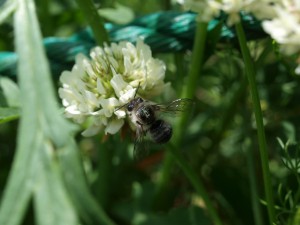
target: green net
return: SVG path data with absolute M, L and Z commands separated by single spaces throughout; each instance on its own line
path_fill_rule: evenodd
M 182 52 L 192 48 L 196 24 L 196 14 L 191 12 L 175 12 L 171 11 L 167 12 L 164 11 L 147 15 L 136 19 L 127 25 L 121 26 L 108 23 L 105 26 L 112 42 L 128 41 L 135 43 L 138 37 L 143 38 L 145 43 L 149 45 L 154 53 Z M 81 53 L 88 55 L 89 51 L 95 44 L 92 32 L 90 28 L 86 29 L 68 38 L 49 37 L 44 39 L 44 44 L 53 75 L 58 76 L 63 70 L 70 69 L 74 63 L 76 54 Z M 234 30 L 224 23 L 225 15 L 221 16 L 209 22 L 208 27 L 208 35 L 216 36 L 218 42 L 224 42 L 234 44 L 236 43 L 236 36 Z M 266 36 L 261 27 L 260 22 L 250 15 L 242 13 L 241 16 L 243 25 L 248 39 L 251 40 L 261 38 Z M 13 52 L 0 52 L 0 74 L 6 76 L 15 77 L 16 71 L 17 55 Z M 215 30 L 220 26 L 220 31 L 216 34 Z

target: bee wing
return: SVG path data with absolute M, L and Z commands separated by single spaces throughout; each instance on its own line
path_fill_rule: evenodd
M 134 145 L 133 155 L 135 159 L 140 159 L 144 157 L 148 154 L 148 149 L 146 144 L 144 138 L 147 132 L 148 131 L 145 131 L 142 125 L 138 125 L 137 128 L 136 132 L 136 136 L 135 140 Z
M 155 109 L 163 113 L 167 113 L 176 114 L 174 115 L 180 114 L 180 113 L 189 109 L 191 109 L 192 106 L 193 108 L 194 102 L 192 99 L 185 98 L 181 98 L 183 99 L 177 99 L 171 102 L 164 104 L 160 104 L 154 105 Z

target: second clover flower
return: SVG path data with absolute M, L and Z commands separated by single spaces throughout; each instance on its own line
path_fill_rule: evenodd
M 134 96 L 139 85 L 139 95 L 148 98 L 161 94 L 165 86 L 164 80 L 166 67 L 163 62 L 152 57 L 151 51 L 148 45 L 144 44 L 142 40 L 138 40 L 136 46 L 128 42 L 113 43 L 109 46 L 101 47 L 97 47 L 91 50 L 89 58 L 81 54 L 76 56 L 76 63 L 71 71 L 64 71 L 60 78 L 62 86 L 59 90 L 59 95 L 65 108 L 66 116 L 81 124 L 88 119 L 91 120 L 90 126 L 82 134 L 86 136 L 90 136 L 95 134 L 104 129 L 105 133 L 115 134 L 123 126 L 126 115 L 124 109 L 115 110 L 126 103 L 128 103 Z

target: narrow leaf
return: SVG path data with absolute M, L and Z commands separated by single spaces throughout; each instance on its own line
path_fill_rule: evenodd
M 19 224 L 24 214 L 28 201 L 23 201 L 21 205 L 12 204 L 18 195 L 23 192 L 24 187 L 28 188 L 26 193 L 33 195 L 37 224 L 57 225 L 72 224 L 78 224 L 77 211 L 86 224 L 104 224 L 111 225 L 115 224 L 106 216 L 103 210 L 93 199 L 86 182 L 77 148 L 72 136 L 76 129 L 60 113 L 55 97 L 54 89 L 50 76 L 49 68 L 42 44 L 41 36 L 35 12 L 34 0 L 18 0 L 18 7 L 15 17 L 16 45 L 19 58 L 18 73 L 18 79 L 20 86 L 21 94 L 22 112 L 19 129 L 17 153 L 0 209 L 0 224 L 12 225 Z M 16 214 L 18 207 L 22 209 Z
M 11 225 L 16 225 L 20 224 L 30 199 L 31 193 L 31 186 L 29 178 L 29 173 L 30 167 L 27 165 L 30 165 L 33 154 L 33 152 L 29 151 L 17 151 L 13 165 L 13 168 L 9 180 L 8 184 L 2 196 L 2 201 L 0 207 L 0 224 Z M 17 204 L 15 203 L 17 199 Z
M 15 82 L 10 79 L 6 77 L 1 77 L 0 75 L 0 107 L 19 107 L 20 105 L 20 92 L 19 88 Z
M 49 144 L 44 151 L 40 151 L 39 153 L 42 158 L 48 158 L 48 160 L 43 161 L 35 162 L 35 166 L 38 172 L 36 174 L 36 184 L 34 188 L 35 197 L 34 200 L 38 224 L 48 225 L 57 224 L 77 224 L 78 222 L 74 214 L 72 203 L 65 192 L 64 185 L 62 181 L 61 173 L 59 165 L 57 161 L 51 160 L 54 156 L 54 150 L 50 143 Z M 62 210 L 64 210 L 62 214 Z
M 95 224 L 112 225 L 116 225 L 105 213 L 103 209 L 97 203 L 91 194 L 86 182 L 85 176 L 83 170 L 80 160 L 79 152 L 74 150 L 72 145 L 76 146 L 74 140 L 70 140 L 70 145 L 63 149 L 59 149 L 59 159 L 61 162 L 62 170 L 64 174 L 66 183 L 72 197 L 74 203 L 79 212 L 80 216 L 85 222 L 87 224 Z
M 3 123 L 10 122 L 8 121 L 14 120 L 19 118 L 20 111 L 19 108 L 8 108 L 10 107 L 4 108 L 0 107 L 0 124 Z
M 28 204 L 30 195 L 33 194 L 38 206 L 36 213 L 38 224 L 44 224 L 45 212 L 47 212 L 47 224 L 74 224 L 78 223 L 75 210 L 70 203 L 69 197 L 60 175 L 60 171 L 53 166 L 55 159 L 54 154 L 49 155 L 49 151 L 53 151 L 59 145 L 67 145 L 70 138 L 71 127 L 61 116 L 56 102 L 45 53 L 42 44 L 42 40 L 35 12 L 34 2 L 31 0 L 18 0 L 18 6 L 15 16 L 15 24 L 16 50 L 19 56 L 18 73 L 18 77 L 20 86 L 22 107 L 22 115 L 19 128 L 17 152 L 7 186 L 4 193 L 0 210 L 0 224 L 13 225 L 21 222 Z M 53 190 L 49 193 L 49 183 L 52 183 Z M 55 134 L 54 131 L 61 131 Z M 18 198 L 18 204 L 15 203 Z M 50 206 L 52 210 L 48 210 Z
M 0 6 L 0 24 L 2 24 L 13 12 L 16 8 L 16 0 L 6 0 L 4 4 Z

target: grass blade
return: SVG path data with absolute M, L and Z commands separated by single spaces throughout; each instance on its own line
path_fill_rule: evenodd
M 0 24 L 2 24 L 13 12 L 16 8 L 16 0 L 6 0 L 6 1 L 0 8 Z

